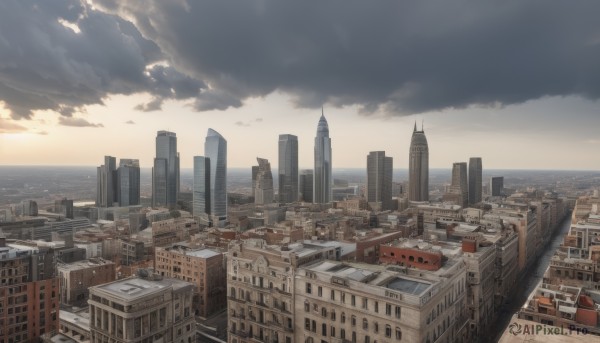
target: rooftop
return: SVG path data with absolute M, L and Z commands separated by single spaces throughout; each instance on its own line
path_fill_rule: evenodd
M 75 262 L 71 263 L 66 263 L 58 265 L 58 269 L 68 270 L 72 271 L 77 270 L 104 265 L 114 264 L 114 262 L 100 258 L 91 258 L 89 259 Z M 61 315 L 62 317 L 62 312 Z
M 123 299 L 125 301 L 131 301 L 155 293 L 159 293 L 171 287 L 175 290 L 188 286 L 192 284 L 175 279 L 167 278 L 155 280 L 153 279 L 145 279 L 137 277 L 132 277 L 125 279 L 93 287 L 97 290 L 105 292 L 112 296 Z

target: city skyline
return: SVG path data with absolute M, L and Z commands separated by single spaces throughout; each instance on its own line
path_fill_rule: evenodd
M 544 4 L 545 11 L 537 12 L 538 3 L 483 3 L 476 6 L 459 1 L 428 6 L 420 3 L 390 3 L 371 6 L 356 1 L 337 6 L 298 3 L 282 5 L 267 1 L 260 6 L 251 2 L 236 6 L 197 1 L 170 3 L 155 2 L 148 6 L 107 1 L 88 2 L 69 0 L 51 4 L 12 0 L 0 4 L 0 29 L 4 32 L 0 52 L 0 164 L 4 165 L 94 165 L 106 155 L 137 158 L 143 168 L 153 165 L 149 149 L 154 131 L 167 130 L 178 133 L 182 168 L 190 168 L 202 139 L 196 132 L 213 127 L 229 139 L 230 167 L 250 167 L 256 155 L 276 161 L 278 134 L 289 133 L 299 137 L 299 168 L 312 166 L 312 127 L 321 106 L 325 106 L 330 124 L 337 129 L 330 135 L 336 156 L 333 168 L 364 167 L 361 156 L 382 149 L 396 160 L 397 167 L 407 167 L 410 130 L 414 121 L 425 123 L 431 150 L 430 168 L 445 168 L 467 156 L 483 156 L 488 168 L 600 170 L 600 161 L 591 158 L 600 145 L 596 129 L 600 124 L 600 111 L 597 62 L 598 4 L 588 3 L 575 7 L 566 2 Z M 232 18 L 245 17 L 222 30 L 222 15 Z M 297 26 L 291 24 L 300 12 L 306 20 Z M 521 13 L 539 13 L 533 22 Z M 453 14 L 439 19 L 443 11 Z M 369 139 L 356 139 L 370 133 Z

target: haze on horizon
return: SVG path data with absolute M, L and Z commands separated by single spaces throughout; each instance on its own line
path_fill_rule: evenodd
M 407 169 L 410 138 L 415 120 L 420 128 L 424 120 L 432 168 L 450 168 L 452 163 L 482 156 L 484 169 L 529 169 L 600 170 L 600 101 L 600 40 L 599 3 L 594 1 L 571 2 L 509 1 L 498 3 L 475 3 L 462 0 L 423 2 L 393 2 L 376 4 L 355 0 L 288 3 L 274 0 L 256 1 L 217 1 L 201 0 L 125 2 L 110 0 L 60 0 L 56 1 L 10 0 L 0 2 L 0 165 L 100 165 L 104 155 L 139 159 L 143 168 L 151 166 L 154 155 L 154 138 L 159 129 L 177 133 L 182 168 L 192 167 L 192 156 L 202 155 L 207 128 L 214 128 L 228 140 L 228 166 L 246 168 L 256 164 L 256 157 L 264 157 L 277 166 L 277 135 L 287 133 L 299 136 L 300 168 L 312 168 L 314 139 L 322 105 L 331 131 L 334 168 L 365 168 L 368 151 L 383 150 L 394 159 L 394 169 Z

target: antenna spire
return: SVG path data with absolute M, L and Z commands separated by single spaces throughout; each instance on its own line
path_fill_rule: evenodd
M 424 119 L 422 119 L 422 130 L 420 131 L 424 132 Z
M 416 119 L 415 121 L 413 133 L 414 132 L 418 131 L 417 130 Z

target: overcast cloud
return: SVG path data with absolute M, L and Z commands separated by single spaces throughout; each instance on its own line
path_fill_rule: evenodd
M 97 10 L 74 0 L 36 1 L 9 0 L 0 2 L 0 96 L 15 118 L 28 118 L 35 109 L 52 109 L 68 117 L 81 106 L 101 102 L 109 94 L 151 93 L 152 101 L 138 106 L 141 111 L 159 111 L 165 99 L 189 100 L 198 111 L 242 106 L 245 99 L 281 91 L 291 95 L 297 106 L 315 108 L 325 104 L 336 106 L 359 105 L 366 114 L 379 109 L 397 116 L 472 106 L 504 106 L 549 96 L 579 96 L 594 100 L 600 98 L 600 2 L 594 1 L 514 1 L 487 2 L 462 0 L 444 1 L 390 1 L 372 2 L 361 0 L 318 1 L 242 0 L 234 1 L 212 0 L 169 1 L 159 0 L 131 1 L 103 0 L 93 2 Z M 78 25 L 79 34 L 59 22 Z

